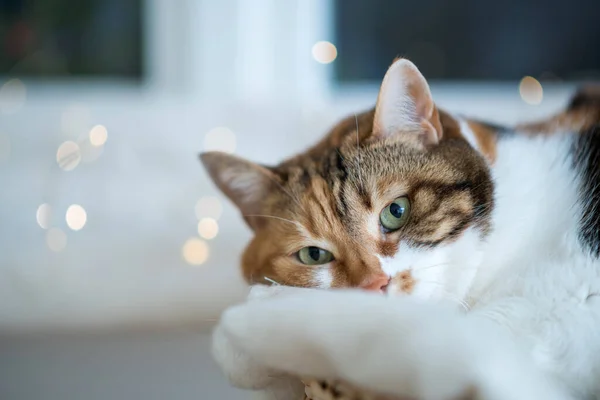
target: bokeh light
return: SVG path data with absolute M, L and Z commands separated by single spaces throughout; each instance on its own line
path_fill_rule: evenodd
M 312 55 L 315 60 L 320 63 L 324 64 L 328 64 L 332 62 L 336 59 L 337 55 L 337 50 L 335 46 L 331 42 L 325 41 L 319 41 L 313 45 L 312 50 Z
M 204 147 L 205 151 L 221 151 L 227 153 L 233 153 L 236 148 L 236 138 L 234 133 L 229 129 L 225 127 L 217 127 L 210 130 L 206 135 L 204 141 Z
M 216 220 L 212 218 L 204 218 L 199 221 L 198 226 L 198 232 L 201 237 L 209 240 L 214 238 L 217 236 L 219 229 L 218 224 Z
M 85 210 L 82 206 L 76 204 L 72 204 L 74 205 L 69 206 L 66 213 L 66 221 L 69 228 L 75 231 L 81 230 L 85 225 L 87 221 L 87 214 Z
M 49 204 L 45 203 L 39 206 L 36 213 L 36 219 L 39 226 L 44 229 L 48 229 L 50 226 L 52 215 L 52 208 Z
M 206 242 L 198 238 L 189 238 L 185 243 L 182 249 L 182 254 L 184 259 L 188 264 L 193 265 L 200 265 L 204 263 L 208 258 L 209 254 L 209 248 Z
M 106 128 L 102 125 L 96 125 L 91 129 L 89 133 L 89 137 L 90 143 L 94 146 L 99 147 L 104 145 L 107 140 L 108 133 Z
M 196 217 L 200 220 L 200 219 L 208 217 L 218 221 L 222 213 L 222 206 L 221 202 L 217 197 L 211 196 L 206 196 L 199 199 L 195 206 L 195 209 L 194 209 Z
M 64 250 L 67 244 L 67 237 L 65 232 L 58 228 L 52 228 L 47 231 L 46 236 L 46 243 L 48 247 L 51 251 L 58 252 Z
M 11 150 L 11 144 L 10 137 L 6 134 L 0 133 L 0 164 L 8 162 L 10 160 Z
M 0 111 L 5 114 L 13 114 L 20 110 L 26 101 L 27 94 L 26 87 L 22 81 L 18 79 L 10 79 L 1 86 L 0 91 Z
M 88 133 L 81 135 L 77 142 L 80 148 L 81 156 L 81 161 L 85 163 L 90 163 L 95 161 L 103 154 L 104 150 L 104 146 L 96 146 L 91 143 L 90 138 Z
M 57 162 L 60 168 L 66 171 L 70 171 L 77 167 L 81 160 L 81 153 L 80 148 L 78 144 L 72 141 L 66 141 L 59 146 L 57 153 Z
M 532 105 L 538 105 L 542 102 L 543 98 L 543 90 L 542 86 L 539 81 L 534 78 L 530 76 L 526 76 L 520 81 L 519 88 L 519 92 L 522 99 L 525 103 Z

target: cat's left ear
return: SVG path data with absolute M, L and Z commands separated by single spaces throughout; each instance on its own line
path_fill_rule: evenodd
M 443 133 L 438 111 L 434 103 L 427 81 L 414 64 L 406 59 L 397 59 L 389 68 L 384 77 L 378 97 L 373 124 L 373 135 L 377 138 L 384 138 L 399 134 L 410 139 L 417 139 L 426 145 L 436 145 L 440 140 Z
M 212 180 L 221 191 L 238 207 L 249 226 L 253 229 L 260 227 L 264 222 L 264 218 L 256 218 L 256 214 L 261 214 L 264 200 L 273 189 L 274 183 L 277 179 L 274 173 L 266 168 L 250 161 L 225 153 L 213 151 L 200 154 L 200 159 Z

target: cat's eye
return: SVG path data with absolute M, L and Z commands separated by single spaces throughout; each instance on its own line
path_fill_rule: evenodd
M 332 253 L 326 250 L 313 246 L 303 248 L 297 253 L 297 257 L 300 262 L 306 265 L 318 265 L 325 264 L 333 260 L 334 258 Z
M 406 197 L 401 197 L 396 199 L 381 211 L 380 216 L 380 222 L 383 228 L 387 231 L 394 231 L 399 229 L 406 224 L 407 221 L 410 214 L 410 200 Z

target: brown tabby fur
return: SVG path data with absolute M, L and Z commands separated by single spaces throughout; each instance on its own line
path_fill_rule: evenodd
M 294 254 L 305 246 L 317 246 L 331 251 L 335 258 L 331 265 L 332 287 L 354 287 L 367 285 L 383 275 L 378 256 L 391 256 L 397 252 L 400 240 L 414 247 L 432 247 L 454 240 L 468 227 L 476 227 L 482 236 L 488 232 L 494 199 L 489 167 L 495 160 L 499 129 L 477 121 L 467 121 L 477 140 L 480 151 L 474 150 L 462 136 L 459 123 L 448 113 L 435 108 L 433 119 L 443 134 L 439 145 L 426 149 L 409 140 L 402 134 L 380 137 L 374 133 L 374 109 L 343 119 L 316 145 L 274 167 L 264 167 L 223 153 L 205 153 L 200 157 L 215 182 L 241 210 L 254 235 L 242 257 L 243 275 L 249 283 L 268 283 L 272 281 L 286 285 L 305 287 L 321 287 L 318 275 L 319 266 L 307 266 L 300 263 Z M 575 98 L 567 111 L 543 122 L 519 126 L 520 130 L 532 133 L 551 133 L 562 129 L 579 127 L 600 122 L 599 107 L 587 107 L 599 98 L 580 92 L 581 98 Z M 379 212 L 399 196 L 408 196 L 412 203 L 411 221 L 398 231 L 384 234 L 379 226 Z M 409 273 L 399 277 L 402 291 L 410 293 L 415 283 Z
M 352 117 L 339 123 L 324 140 L 306 152 L 269 169 L 271 173 L 267 182 L 261 209 L 245 218 L 256 234 L 242 256 L 242 268 L 248 282 L 264 282 L 265 277 L 281 284 L 306 287 L 317 286 L 312 267 L 299 264 L 293 254 L 302 247 L 316 245 L 310 238 L 317 238 L 328 245 L 318 246 L 331 250 L 336 257 L 332 287 L 343 287 L 364 285 L 381 274 L 379 261 L 375 255 L 392 256 L 397 250 L 400 239 L 425 247 L 453 240 L 468 226 L 479 225 L 485 234 L 489 223 L 489 213 L 493 203 L 491 182 L 485 160 L 462 139 L 453 120 L 445 116 L 447 133 L 442 144 L 427 152 L 412 148 L 400 141 L 389 138 L 382 141 L 370 141 L 373 114 L 372 110 Z M 383 236 L 378 225 L 378 213 L 398 196 L 407 194 L 413 204 L 411 219 L 415 222 L 400 231 Z M 202 157 L 210 169 L 216 155 L 207 154 Z M 359 127 L 357 140 L 356 119 Z

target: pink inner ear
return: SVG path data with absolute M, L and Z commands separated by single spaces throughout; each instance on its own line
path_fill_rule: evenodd
M 416 113 L 419 118 L 429 120 L 433 113 L 435 106 L 427 83 L 424 78 L 416 71 L 406 71 L 409 78 L 408 82 L 408 93 L 414 104 Z
M 377 136 L 384 137 L 402 133 L 411 134 L 419 134 L 424 144 L 435 144 L 441 139 L 442 129 L 438 113 L 432 98 L 429 87 L 425 79 L 414 64 L 405 59 L 399 59 L 393 63 L 387 72 L 382 83 L 376 107 L 374 123 L 374 132 Z

